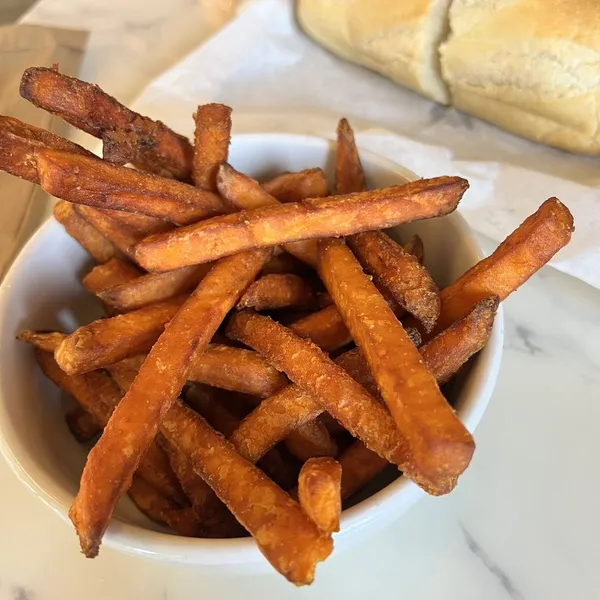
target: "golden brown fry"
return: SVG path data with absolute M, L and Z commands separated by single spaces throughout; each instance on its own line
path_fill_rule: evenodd
M 283 387 L 287 384 L 287 378 L 264 360 L 259 354 L 247 349 L 236 348 L 220 344 L 209 344 L 204 352 L 195 356 L 188 376 L 190 380 L 204 383 L 211 386 L 247 394 L 261 398 L 267 397 Z
M 195 287 L 211 268 L 211 263 L 201 265 L 195 265 L 161 273 L 150 273 L 129 281 L 100 291 L 97 296 L 106 304 L 120 312 L 127 312 L 166 300 L 184 292 L 190 291 Z
M 407 442 L 411 459 L 410 476 L 430 494 L 448 493 L 456 484 L 457 478 L 467 467 L 474 451 L 474 439 L 458 418 L 440 391 L 433 375 L 429 372 L 418 351 L 393 313 L 346 245 L 341 240 L 322 240 L 320 244 L 319 273 L 363 356 L 402 436 Z
M 306 423 L 290 433 L 285 440 L 285 444 L 289 452 L 304 462 L 311 458 L 322 457 L 335 457 L 338 452 L 337 444 L 328 431 L 326 426 L 320 420 L 314 420 Z
M 177 533 L 184 536 L 195 537 L 199 535 L 200 530 L 196 515 L 191 508 L 183 508 L 176 503 L 161 494 L 141 477 L 134 475 L 128 494 L 140 511 L 152 520 L 160 524 L 169 526 Z
M 164 124 L 135 113 L 104 92 L 98 87 L 75 78 L 66 76 L 53 69 L 40 67 L 33 67 L 26 70 L 21 78 L 20 95 L 39 107 L 60 117 L 72 125 L 100 139 L 108 132 L 121 131 L 129 134 L 130 142 L 135 145 L 137 152 L 133 162 L 142 169 L 184 180 L 189 179 L 193 153 L 191 145 L 186 138 L 175 133 Z M 104 157 L 111 160 L 107 152 Z
M 277 274 L 285 274 L 292 273 L 299 274 L 308 272 L 306 266 L 292 255 L 283 252 L 276 255 L 274 254 L 270 260 L 266 264 L 260 275 Z
M 418 260 L 420 264 L 424 264 L 424 245 L 422 240 L 419 236 L 415 234 L 406 243 L 403 247 L 405 251 L 412 255 Z
M 278 572 L 297 585 L 309 584 L 313 580 L 316 563 L 326 558 L 333 549 L 331 537 L 320 531 L 291 498 L 258 469 L 239 455 L 229 443 L 211 428 L 203 419 L 177 401 L 162 424 L 168 439 L 192 457 L 194 470 L 204 478 L 241 523 L 254 537 L 261 551 Z
M 84 554 L 90 558 L 97 554 L 102 537 L 119 498 L 123 495 L 140 460 L 156 435 L 162 419 L 177 397 L 186 381 L 194 353 L 199 352 L 207 345 L 224 318 L 270 256 L 270 251 L 261 249 L 237 255 L 217 263 L 171 320 L 168 327 L 153 346 L 131 387 L 117 407 L 99 440 L 89 454 L 81 480 L 80 488 L 70 511 L 70 516 L 76 528 Z M 108 481 L 111 485 L 97 486 L 96 481 Z
M 286 308 L 296 308 L 307 309 L 316 304 L 317 298 L 310 284 L 298 275 L 290 274 L 273 274 L 262 276 L 249 287 L 237 304 L 237 309 L 252 308 L 258 311 Z
M 434 333 L 440 331 L 467 314 L 478 300 L 490 296 L 497 296 L 502 301 L 526 281 L 543 266 L 563 247 L 570 241 L 574 227 L 573 218 L 569 210 L 556 198 L 551 198 L 542 204 L 538 210 L 530 216 L 487 258 L 478 263 L 441 292 L 442 308 Z
M 49 352 L 53 352 L 67 336 L 67 334 L 56 332 L 41 332 L 28 330 L 24 330 L 15 337 L 18 340 L 32 345 L 36 348 Z
M 66 413 L 65 420 L 68 427 L 75 439 L 80 443 L 84 443 L 88 442 L 101 432 L 101 428 L 97 423 L 91 414 L 78 405 L 77 407 Z
M 329 187 L 323 170 L 319 168 L 313 168 L 294 173 L 285 173 L 266 182 L 262 186 L 265 191 L 282 203 L 298 202 L 307 198 L 312 198 L 323 197 L 329 195 Z
M 453 211 L 468 185 L 465 180 L 455 177 L 441 177 L 368 192 L 323 198 L 310 199 L 297 203 L 266 207 L 208 219 L 199 223 L 173 231 L 151 236 L 138 245 L 136 252 L 137 261 L 148 270 L 167 270 L 190 264 L 206 262 L 250 248 L 277 245 L 296 240 L 344 235 L 366 230 L 392 226 L 411 221 L 443 215 Z
M 93 225 L 89 223 L 77 212 L 72 204 L 64 201 L 60 201 L 55 205 L 53 213 L 56 220 L 64 227 L 68 234 L 76 240 L 94 259 L 100 263 L 104 263 L 113 257 L 117 252 L 115 246 L 98 231 Z
M 35 154 L 38 150 L 53 149 L 91 157 L 95 156 L 79 145 L 74 143 L 43 129 L 32 126 L 12 117 L 0 115 L 0 169 L 18 177 L 34 183 L 40 183 L 35 161 Z
M 75 211 L 106 238 L 121 253 L 135 262 L 134 248 L 144 236 L 117 222 L 108 215 L 105 211 L 88 206 L 82 205 L 75 207 Z
M 231 108 L 222 104 L 212 103 L 199 106 L 194 116 L 195 125 L 194 152 L 192 174 L 192 178 L 196 186 L 210 191 L 216 191 L 217 187 L 216 182 L 217 171 L 221 162 L 227 161 L 231 131 Z
M 366 271 L 373 276 L 374 280 L 390 292 L 394 299 L 400 306 L 413 315 L 423 324 L 425 331 L 431 331 L 434 326 L 439 315 L 441 303 L 439 291 L 437 286 L 426 269 L 419 262 L 417 258 L 407 252 L 398 244 L 383 232 L 366 232 L 351 236 L 348 240 L 349 245 Z
M 57 362 L 66 373 L 72 375 L 83 373 L 106 367 L 123 359 L 148 351 L 156 341 L 169 321 L 173 318 L 186 298 L 179 297 L 170 300 L 121 315 L 95 321 L 79 328 L 64 339 L 55 354 Z
M 91 293 L 96 294 L 111 287 L 120 285 L 139 277 L 141 273 L 136 267 L 127 261 L 117 258 L 113 258 L 105 263 L 95 267 L 83 278 L 82 283 L 85 289 Z
M 342 469 L 341 488 L 341 495 L 342 499 L 347 499 L 362 488 L 386 467 L 389 462 L 370 450 L 361 441 L 355 441 L 340 455 L 339 460 Z
M 143 236 L 150 235 L 154 233 L 164 232 L 174 228 L 173 224 L 165 220 L 150 216 L 131 212 L 126 212 L 121 210 L 107 209 L 102 209 L 105 214 L 115 221 L 131 230 L 136 234 Z
M 258 182 L 235 170 L 228 163 L 224 163 L 220 166 L 217 176 L 217 186 L 220 194 L 228 201 L 230 205 L 239 210 L 250 210 L 267 206 L 279 205 L 279 201 L 264 190 Z M 316 268 L 318 257 L 318 252 L 315 240 L 303 240 L 282 245 L 284 249 L 292 255 L 312 267 Z
M 298 496 L 300 505 L 304 511 L 321 530 L 327 533 L 339 532 L 341 509 L 341 497 L 340 493 L 342 476 L 342 468 L 339 463 L 331 458 L 322 457 L 309 459 L 302 467 L 298 480 Z
M 336 159 L 335 182 L 335 194 L 343 194 L 362 191 L 366 189 L 366 183 L 364 174 L 357 148 L 355 144 L 354 133 L 347 120 L 344 118 L 339 121 L 337 131 L 337 146 Z
M 274 366 L 283 372 L 303 390 L 312 395 L 315 403 L 322 403 L 328 412 L 342 423 L 347 430 L 364 441 L 366 445 L 407 470 L 411 469 L 403 440 L 399 437 L 391 417 L 387 410 L 314 344 L 297 336 L 290 330 L 266 317 L 250 311 L 242 311 L 232 317 L 227 328 L 227 335 L 258 351 Z
M 53 150 L 38 150 L 35 155 L 41 186 L 47 193 L 72 202 L 102 209 L 113 209 L 130 212 L 134 212 L 166 220 L 179 225 L 192 223 L 208 216 L 225 212 L 224 204 L 216 195 L 184 183 L 128 168 L 110 164 L 95 158 Z
M 332 352 L 352 342 L 352 339 L 344 323 L 340 314 L 334 304 L 309 315 L 291 324 L 290 327 L 295 333 L 301 337 L 310 339 L 318 346 L 328 352 Z
M 70 396 L 84 409 L 91 414 L 100 427 L 105 427 L 113 411 L 120 401 L 122 396 L 121 392 L 110 378 L 105 374 L 98 372 L 89 373 L 84 375 L 70 376 L 63 372 L 50 353 L 36 348 L 36 358 L 44 374 L 62 390 Z M 185 504 L 186 499 L 165 455 L 156 445 L 152 444 L 137 469 L 137 474 L 153 486 L 163 494 L 174 499 L 181 504 Z

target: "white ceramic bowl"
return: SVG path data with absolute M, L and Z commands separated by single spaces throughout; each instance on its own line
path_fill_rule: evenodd
M 0 292 L 0 449 L 18 477 L 36 496 L 68 523 L 67 513 L 78 487 L 78 482 L 85 458 L 85 449 L 73 440 L 66 427 L 63 416 L 68 402 L 53 385 L 44 378 L 37 367 L 32 349 L 14 338 L 23 329 L 70 329 L 100 316 L 100 306 L 81 287 L 80 278 L 92 266 L 88 256 L 54 219 L 50 219 L 37 232 L 20 254 L 5 279 Z M 105 544 L 126 552 L 164 560 L 240 570 L 254 570 L 267 563 L 250 538 L 229 540 L 198 540 L 171 535 L 144 518 L 126 498 L 120 505 L 104 537 Z M 235 135 L 231 146 L 230 161 L 234 167 L 257 178 L 322 165 L 331 173 L 333 144 L 315 137 L 277 134 Z M 424 241 L 427 265 L 440 286 L 447 285 L 481 258 L 481 252 L 462 216 L 455 214 L 396 228 L 392 233 L 402 239 L 416 232 Z M 336 551 L 357 541 L 365 534 L 377 530 L 404 512 L 422 496 L 423 492 L 407 478 L 391 479 L 388 474 L 382 476 L 357 504 L 343 512 L 341 531 L 335 538 Z M 499 311 L 490 340 L 452 391 L 459 417 L 472 432 L 480 420 L 492 393 L 501 359 L 503 336 L 503 317 Z M 379 156 L 362 151 L 362 161 L 371 187 L 382 187 L 413 179 L 415 175 Z M 73 545 L 78 542 L 73 532 Z

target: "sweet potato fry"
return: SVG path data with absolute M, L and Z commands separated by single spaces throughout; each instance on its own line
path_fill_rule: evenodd
M 134 248 L 144 236 L 117 222 L 113 219 L 103 210 L 83 205 L 76 206 L 74 210 L 111 243 L 117 248 L 119 252 L 135 262 Z
M 136 267 L 127 261 L 115 257 L 100 265 L 95 266 L 83 279 L 82 283 L 85 289 L 93 294 L 97 294 L 103 290 L 117 286 L 140 277 L 141 273 Z
M 95 372 L 77 376 L 70 376 L 62 371 L 50 353 L 36 348 L 36 358 L 44 374 L 62 390 L 70 396 L 84 409 L 91 414 L 100 427 L 105 427 L 113 411 L 121 399 L 122 393 L 108 376 L 99 372 Z M 178 503 L 185 504 L 186 499 L 165 455 L 156 445 L 152 444 L 140 463 L 136 472 L 141 477 L 166 496 L 175 499 Z
M 319 168 L 313 168 L 294 173 L 285 173 L 266 182 L 262 186 L 265 191 L 282 203 L 298 202 L 307 198 L 312 198 L 323 197 L 329 195 L 329 187 L 323 170 Z
M 110 164 L 95 158 L 53 150 L 38 150 L 35 155 L 41 187 L 49 194 L 75 203 L 103 209 L 112 209 L 138 213 L 167 220 L 179 225 L 192 223 L 208 216 L 225 212 L 224 203 L 215 195 L 184 183 L 128 168 Z
M 140 511 L 152 520 L 160 524 L 169 526 L 174 531 L 182 536 L 195 537 L 199 535 L 200 530 L 196 515 L 191 508 L 182 508 L 174 502 L 161 494 L 143 479 L 138 476 L 134 476 L 128 494 Z
M 102 209 L 110 218 L 141 236 L 146 236 L 155 233 L 164 232 L 172 229 L 175 227 L 171 222 L 151 216 L 118 210 L 110 209 Z
M 310 284 L 302 278 L 293 274 L 264 275 L 252 284 L 244 294 L 238 303 L 236 308 L 240 310 L 246 308 L 253 308 L 258 311 L 286 308 L 294 308 L 307 309 L 316 304 L 317 298 Z
M 217 191 L 216 181 L 217 171 L 221 162 L 227 160 L 231 133 L 231 108 L 222 104 L 212 103 L 199 106 L 194 116 L 195 125 L 194 150 L 192 173 L 192 178 L 196 186 L 210 191 Z
M 307 266 L 290 254 L 284 253 L 283 252 L 273 256 L 266 264 L 261 273 L 261 275 L 277 274 L 290 274 L 288 273 L 298 274 L 307 273 Z
M 194 353 L 199 352 L 207 345 L 224 318 L 270 256 L 270 251 L 261 249 L 234 256 L 215 265 L 171 320 L 168 327 L 153 346 L 131 387 L 117 407 L 99 440 L 89 454 L 82 476 L 79 491 L 70 511 L 70 516 L 76 528 L 84 554 L 89 557 L 96 556 L 104 532 L 116 505 L 130 483 L 133 473 L 156 434 L 164 416 L 177 397 L 186 381 Z M 110 482 L 110 486 L 96 486 L 98 480 Z
M 478 300 L 488 296 L 497 296 L 502 301 L 524 283 L 570 241 L 574 229 L 573 218 L 569 210 L 556 198 L 551 198 L 542 204 L 538 210 L 530 216 L 487 258 L 478 263 L 441 292 L 442 308 L 434 333 L 440 331 L 467 314 Z
M 300 505 L 304 511 L 323 532 L 330 533 L 339 531 L 341 508 L 341 497 L 340 493 L 342 474 L 342 469 L 339 463 L 331 458 L 310 458 L 302 467 L 298 480 L 298 496 Z
M 67 336 L 66 334 L 58 332 L 41 332 L 29 330 L 24 330 L 15 337 L 18 340 L 32 345 L 36 348 L 48 352 L 53 352 Z
M 285 444 L 289 452 L 304 462 L 311 458 L 322 457 L 335 457 L 338 452 L 337 443 L 330 435 L 325 425 L 320 420 L 313 420 L 302 425 L 295 430 L 291 432 L 285 440 Z
M 340 314 L 335 305 L 331 305 L 321 310 L 313 313 L 291 324 L 290 327 L 295 333 L 301 337 L 310 339 L 318 346 L 328 352 L 332 352 L 352 342 L 352 338 L 345 325 Z
M 387 410 L 314 344 L 297 336 L 290 330 L 266 317 L 250 311 L 242 311 L 232 317 L 227 328 L 227 335 L 258 351 L 274 366 L 287 374 L 290 379 L 306 392 L 312 395 L 315 403 L 320 403 L 355 436 L 363 440 L 367 446 L 409 471 L 411 466 L 407 461 L 404 442 L 398 434 L 391 417 Z M 320 412 L 316 406 L 313 418 Z
M 363 267 L 383 290 L 388 291 L 398 304 L 422 322 L 426 331 L 431 331 L 439 315 L 440 309 L 439 290 L 429 274 L 419 261 L 383 232 L 368 231 L 350 236 L 347 241 Z M 346 119 L 340 119 L 337 132 L 336 183 L 336 194 L 342 194 L 363 191 L 366 187 L 365 179 L 352 129 Z
M 363 355 L 400 432 L 408 445 L 411 458 L 411 478 L 431 493 L 437 494 L 449 492 L 456 484 L 457 478 L 469 464 L 474 450 L 474 442 L 471 435 L 460 421 L 440 391 L 433 375 L 429 372 L 418 351 L 381 295 L 364 272 L 348 247 L 341 240 L 321 240 L 319 247 L 319 274 Z
M 113 244 L 107 239 L 91 224 L 86 221 L 75 209 L 73 205 L 65 201 L 60 201 L 55 205 L 53 213 L 56 220 L 64 227 L 68 234 L 76 240 L 94 259 L 100 263 L 104 263 L 117 254 L 117 250 Z
M 134 163 L 142 169 L 183 180 L 190 178 L 193 151 L 190 143 L 186 138 L 175 133 L 162 123 L 142 116 L 130 110 L 96 86 L 72 77 L 67 77 L 50 68 L 34 67 L 26 70 L 21 78 L 20 95 L 39 107 L 60 117 L 72 125 L 100 139 L 108 132 L 119 131 L 127 132 L 138 151 Z M 111 156 L 105 155 L 108 161 Z
M 147 274 L 127 282 L 100 291 L 97 296 L 106 304 L 120 312 L 128 312 L 163 301 L 193 289 L 201 280 L 211 268 L 212 264 L 205 264 L 185 267 L 171 271 Z
M 79 406 L 66 413 L 65 420 L 68 427 L 75 439 L 80 443 L 84 443 L 88 442 L 101 432 L 101 428 L 90 413 Z
M 261 398 L 267 397 L 283 387 L 287 384 L 287 378 L 264 360 L 259 354 L 246 349 L 236 348 L 220 344 L 209 344 L 204 352 L 195 356 L 188 376 L 190 380 L 204 383 L 211 386 L 247 394 Z
M 415 234 L 405 243 L 403 247 L 405 251 L 414 256 L 418 260 L 420 264 L 424 264 L 424 245 L 422 240 L 419 236 Z
M 267 206 L 278 205 L 279 201 L 264 190 L 258 182 L 238 172 L 225 162 L 220 166 L 217 176 L 217 185 L 219 192 L 229 203 L 233 207 L 239 210 L 250 210 Z M 316 268 L 318 256 L 317 246 L 315 240 L 303 240 L 282 245 L 284 249 L 292 255 L 312 267 Z
M 121 315 L 95 321 L 79 328 L 64 339 L 55 352 L 56 361 L 66 373 L 72 375 L 83 373 L 106 367 L 123 359 L 148 351 L 156 341 L 169 321 L 173 318 L 183 303 L 185 298 L 177 298 Z
M 374 277 L 374 280 L 390 292 L 395 301 L 405 310 L 416 317 L 423 325 L 425 331 L 432 331 L 439 315 L 441 303 L 439 291 L 437 286 L 426 269 L 421 265 L 416 257 L 408 253 L 398 244 L 383 232 L 365 232 L 350 237 L 347 242 L 365 270 Z
M 168 440 L 192 456 L 194 470 L 204 478 L 241 523 L 254 537 L 261 551 L 278 572 L 297 585 L 309 584 L 313 580 L 316 563 L 326 558 L 333 549 L 331 537 L 320 531 L 289 496 L 253 465 L 240 456 L 228 442 L 211 428 L 203 419 L 177 401 L 162 424 Z
M 366 230 L 392 226 L 420 219 L 444 215 L 454 210 L 468 185 L 465 180 L 454 177 L 441 177 L 369 192 L 305 200 L 301 202 L 261 208 L 209 219 L 199 223 L 173 231 L 151 236 L 138 245 L 136 252 L 137 261 L 148 270 L 167 270 L 190 264 L 206 262 L 250 248 L 277 245 L 301 239 L 346 235 Z
M 347 499 L 362 488 L 386 467 L 391 463 L 370 450 L 360 441 L 355 441 L 339 456 L 339 463 L 342 469 L 341 488 L 341 495 L 342 499 Z

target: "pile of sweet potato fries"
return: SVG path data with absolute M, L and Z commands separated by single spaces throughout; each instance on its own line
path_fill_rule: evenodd
M 489 256 L 441 291 L 423 265 L 423 243 L 416 236 L 402 246 L 381 229 L 453 212 L 469 185 L 459 177 L 439 177 L 368 191 L 352 130 L 344 118 L 339 122 L 334 194 L 320 168 L 284 174 L 261 184 L 228 165 L 232 109 L 219 104 L 198 106 L 193 144 L 161 123 L 133 112 L 94 85 L 60 74 L 56 68 L 29 68 L 23 75 L 20 92 L 29 101 L 103 141 L 103 159 L 67 140 L 9 117 L 0 117 L 0 169 L 37 184 L 59 199 L 53 215 L 98 263 L 83 279 L 83 286 L 103 303 L 107 316 L 69 333 L 24 331 L 18 338 L 33 345 L 42 372 L 77 403 L 65 418 L 77 441 L 93 442 L 70 513 L 85 556 L 95 557 L 117 503 L 126 493 L 148 517 L 183 536 L 240 537 L 249 533 L 275 569 L 296 585 L 311 583 L 316 565 L 333 551 L 332 533 L 338 530 L 342 505 L 391 463 L 429 494 L 450 493 L 473 456 L 474 441 L 440 390 L 487 341 L 499 303 L 542 267 L 571 237 L 574 222 L 567 208 L 554 198 L 548 200 Z

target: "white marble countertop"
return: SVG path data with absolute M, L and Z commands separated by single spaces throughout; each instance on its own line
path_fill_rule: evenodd
M 0 512 L 0 600 L 130 599 L 138 596 L 150 600 L 205 598 L 395 598 L 437 600 L 593 600 L 600 595 L 600 557 L 598 497 L 600 493 L 600 471 L 597 466 L 600 413 L 600 292 L 547 267 L 505 303 L 506 336 L 503 366 L 491 404 L 476 434 L 478 447 L 473 463 L 454 493 L 444 498 L 426 498 L 391 527 L 320 566 L 315 585 L 298 591 L 276 574 L 228 576 L 126 556 L 105 546 L 97 560 L 86 560 L 79 554 L 74 532 L 20 485 L 4 463 L 0 461 L 2 508 Z M 91 29 L 92 35 L 81 77 L 95 81 L 127 103 L 138 94 L 144 83 L 211 32 L 203 3 L 185 0 L 165 2 L 102 0 L 45 0 L 24 18 L 28 22 Z M 225 17 L 230 1 L 209 11 L 216 24 Z M 493 248 L 483 240 L 485 250 Z

